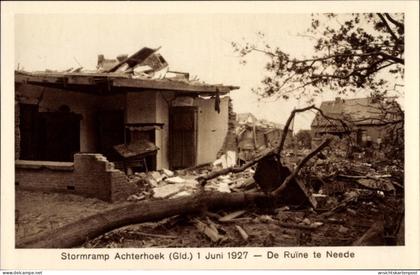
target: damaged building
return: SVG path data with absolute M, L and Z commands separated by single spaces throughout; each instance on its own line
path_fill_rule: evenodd
M 397 102 L 393 98 L 388 98 L 383 101 L 371 97 L 351 99 L 343 99 L 338 96 L 335 100 L 322 102 L 319 108 L 324 115 L 334 119 L 328 119 L 318 112 L 312 122 L 311 127 L 313 137 L 315 142 L 321 140 L 323 136 L 328 134 L 337 136 L 341 138 L 345 136 L 350 136 L 355 143 L 362 146 L 372 144 L 381 145 L 388 136 L 397 136 L 395 125 L 399 124 L 402 126 L 403 117 L 402 116 L 403 112 Z
M 242 113 L 237 115 L 236 126 L 236 135 L 238 147 L 238 156 L 241 161 L 247 161 L 253 158 L 255 154 L 269 148 L 274 148 L 278 143 L 282 134 L 284 126 L 264 119 L 258 119 L 251 113 Z M 286 141 L 289 143 L 291 141 L 292 131 L 289 130 Z
M 15 124 L 16 182 L 21 185 L 25 185 L 25 173 L 32 168 L 41 170 L 49 167 L 48 171 L 77 170 L 76 160 L 89 156 L 105 165 L 104 171 L 117 169 L 130 173 L 166 168 L 171 169 L 182 169 L 214 161 L 223 144 L 228 131 L 229 99 L 227 94 L 238 87 L 219 85 L 210 85 L 190 79 L 188 73 L 170 71 L 167 61 L 154 49 L 144 48 L 130 56 L 119 55 L 116 59 L 107 59 L 102 55 L 98 56 L 97 71 L 86 71 L 81 68 L 71 69 L 63 72 L 49 71 L 35 72 L 15 71 Z M 62 187 L 54 187 L 54 183 L 44 189 L 66 189 L 66 184 Z M 74 184 L 67 184 L 67 190 L 77 189 Z

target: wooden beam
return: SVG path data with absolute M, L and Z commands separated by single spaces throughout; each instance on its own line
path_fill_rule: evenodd
M 237 87 L 220 86 L 204 85 L 193 85 L 179 81 L 159 80 L 132 79 L 123 79 L 117 78 L 119 79 L 114 79 L 114 86 L 117 87 L 145 88 L 150 89 L 169 90 L 189 92 L 207 92 L 216 93 L 218 88 L 220 93 L 228 93 L 232 89 Z
M 55 73 L 35 74 L 17 72 L 15 75 L 15 83 L 25 83 L 42 85 L 43 84 L 55 84 L 63 86 L 66 85 L 96 85 L 103 80 L 105 82 L 109 82 L 110 87 L 138 89 L 166 90 L 177 91 L 182 91 L 185 93 L 201 93 L 212 94 L 218 92 L 222 94 L 226 94 L 235 89 L 240 87 L 229 86 L 209 85 L 194 85 L 180 81 L 160 80 L 136 79 L 126 77 L 119 74 L 59 74 Z

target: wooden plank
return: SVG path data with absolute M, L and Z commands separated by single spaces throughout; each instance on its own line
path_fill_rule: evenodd
M 220 94 L 224 94 L 229 92 L 233 87 L 223 86 L 201 85 L 193 85 L 186 83 L 178 81 L 153 80 L 135 79 L 113 79 L 113 86 L 117 87 L 145 88 L 150 89 L 171 90 L 189 92 L 203 92 L 216 93 L 218 89 Z
M 247 210 L 238 210 L 240 211 L 236 211 L 226 215 L 220 218 L 219 217 L 219 222 L 228 222 L 236 218 L 237 218 L 247 212 L 245 211 Z
M 317 209 L 317 203 L 316 199 L 312 196 L 312 193 L 305 184 L 300 177 L 295 177 L 295 180 L 298 185 L 304 193 L 308 199 L 308 200 L 314 209 Z
M 149 57 L 151 55 L 158 51 L 161 47 L 156 48 L 158 49 L 153 49 L 145 47 L 144 47 L 130 56 L 124 60 L 123 60 L 107 71 L 109 72 L 113 72 L 115 71 L 121 66 L 125 63 L 131 62 L 129 61 L 132 60 L 139 62 L 139 64 Z

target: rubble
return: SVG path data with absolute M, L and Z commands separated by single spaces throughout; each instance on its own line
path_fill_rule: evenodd
M 219 217 L 219 222 L 228 222 L 239 217 L 245 213 L 247 212 L 244 210 L 239 210 L 241 211 L 236 211 L 224 216 L 220 218 Z
M 226 239 L 226 238 L 220 235 L 217 229 L 218 228 L 208 226 L 207 224 L 197 219 L 195 222 L 195 225 L 198 230 L 205 235 L 213 242 L 218 242 L 222 240 Z

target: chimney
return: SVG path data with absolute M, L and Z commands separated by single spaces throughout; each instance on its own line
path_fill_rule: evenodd
M 98 55 L 97 68 L 101 67 L 104 60 L 105 59 L 103 54 L 100 54 Z
M 342 101 L 341 97 L 336 97 L 335 99 L 335 103 L 341 103 Z
M 127 59 L 128 57 L 128 55 L 126 54 L 121 54 L 116 57 L 116 59 L 119 61 L 117 62 L 121 62 Z

